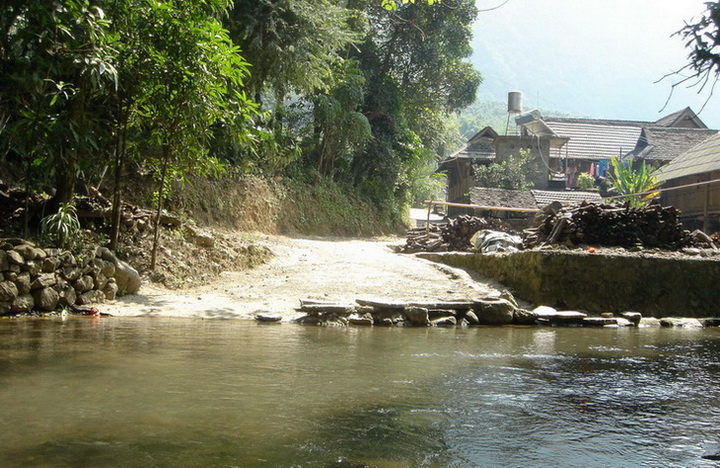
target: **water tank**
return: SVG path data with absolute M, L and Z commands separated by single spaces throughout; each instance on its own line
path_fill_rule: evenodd
M 508 93 L 508 113 L 522 113 L 522 93 L 518 91 L 512 91 Z

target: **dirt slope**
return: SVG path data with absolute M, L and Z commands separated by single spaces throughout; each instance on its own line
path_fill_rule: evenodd
M 276 255 L 268 263 L 252 269 L 238 272 L 225 272 L 211 284 L 189 289 L 171 290 L 145 283 L 138 294 L 118 298 L 115 302 L 102 305 L 101 311 L 117 316 L 158 316 L 220 318 L 252 318 L 257 311 L 280 313 L 287 320 L 301 315 L 294 310 L 303 298 L 351 302 L 358 298 L 376 298 L 402 300 L 457 300 L 499 294 L 494 284 L 483 281 L 477 283 L 464 271 L 439 265 L 408 255 L 394 253 L 390 246 L 401 243 L 400 239 L 387 240 L 305 239 L 263 235 L 257 240 L 258 244 L 266 245 Z

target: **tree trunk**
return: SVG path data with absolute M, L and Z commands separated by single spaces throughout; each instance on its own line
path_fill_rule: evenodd
M 163 149 L 163 162 L 161 170 L 160 186 L 158 190 L 157 205 L 157 209 L 154 224 L 154 231 L 153 244 L 151 256 L 151 261 L 150 270 L 155 271 L 157 256 L 157 251 L 159 243 L 159 228 L 162 206 L 167 169 L 171 153 L 171 149 L 169 145 L 165 145 Z
M 128 120 L 128 113 L 126 110 L 122 115 L 123 121 L 122 128 L 118 133 L 115 148 L 114 188 L 113 195 L 111 230 L 109 249 L 116 250 L 119 240 L 119 236 L 122 208 L 122 174 L 124 167 Z

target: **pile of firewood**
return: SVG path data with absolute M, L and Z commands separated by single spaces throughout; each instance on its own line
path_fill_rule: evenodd
M 466 251 L 471 249 L 470 240 L 475 233 L 484 229 L 488 229 L 506 232 L 513 230 L 499 219 L 476 217 L 468 215 L 461 215 L 445 224 L 435 225 L 430 225 L 429 229 L 425 228 L 418 228 L 408 231 L 405 245 L 399 249 L 404 253 L 411 253 L 424 251 L 429 252 L 454 251 Z
M 561 208 L 549 206 L 535 218 L 535 228 L 524 231 L 524 248 L 530 248 L 542 245 L 561 244 L 570 246 L 579 245 L 599 245 L 606 246 L 659 248 L 675 250 L 692 245 L 692 235 L 682 227 L 679 218 L 680 211 L 672 207 L 664 207 L 658 204 L 653 204 L 637 208 L 630 208 L 627 204 L 621 205 L 599 204 L 584 202 L 579 205 Z

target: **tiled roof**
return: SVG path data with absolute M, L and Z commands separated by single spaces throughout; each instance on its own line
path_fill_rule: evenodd
M 674 159 L 689 149 L 718 132 L 716 130 L 685 128 L 655 127 L 647 127 L 643 129 L 638 146 L 630 155 L 636 158 L 647 160 L 670 161 Z
M 659 180 L 670 180 L 686 176 L 695 175 L 720 170 L 720 133 L 707 139 L 695 146 L 676 158 L 668 164 L 660 168 L 656 174 Z
M 570 159 L 603 160 L 608 160 L 612 157 L 624 155 L 635 148 L 641 132 L 642 125 L 648 125 L 646 122 L 576 119 L 547 118 L 547 123 L 558 136 L 570 138 L 563 148 L 563 155 Z
M 700 128 L 707 129 L 707 127 L 691 108 L 687 107 L 683 109 L 663 117 L 658 120 L 654 123 L 655 126 L 676 127 L 687 127 L 687 123 L 691 121 L 692 128 Z
M 477 205 L 484 206 L 501 207 L 519 209 L 538 209 L 535 201 L 529 191 L 512 190 L 496 188 L 480 187 L 473 187 L 469 189 L 470 203 Z
M 558 201 L 565 205 L 570 205 L 580 203 L 583 201 L 594 202 L 602 202 L 602 198 L 598 192 L 584 191 L 569 191 L 571 190 L 559 191 L 531 190 L 531 193 L 538 207 L 543 207 L 554 201 Z

